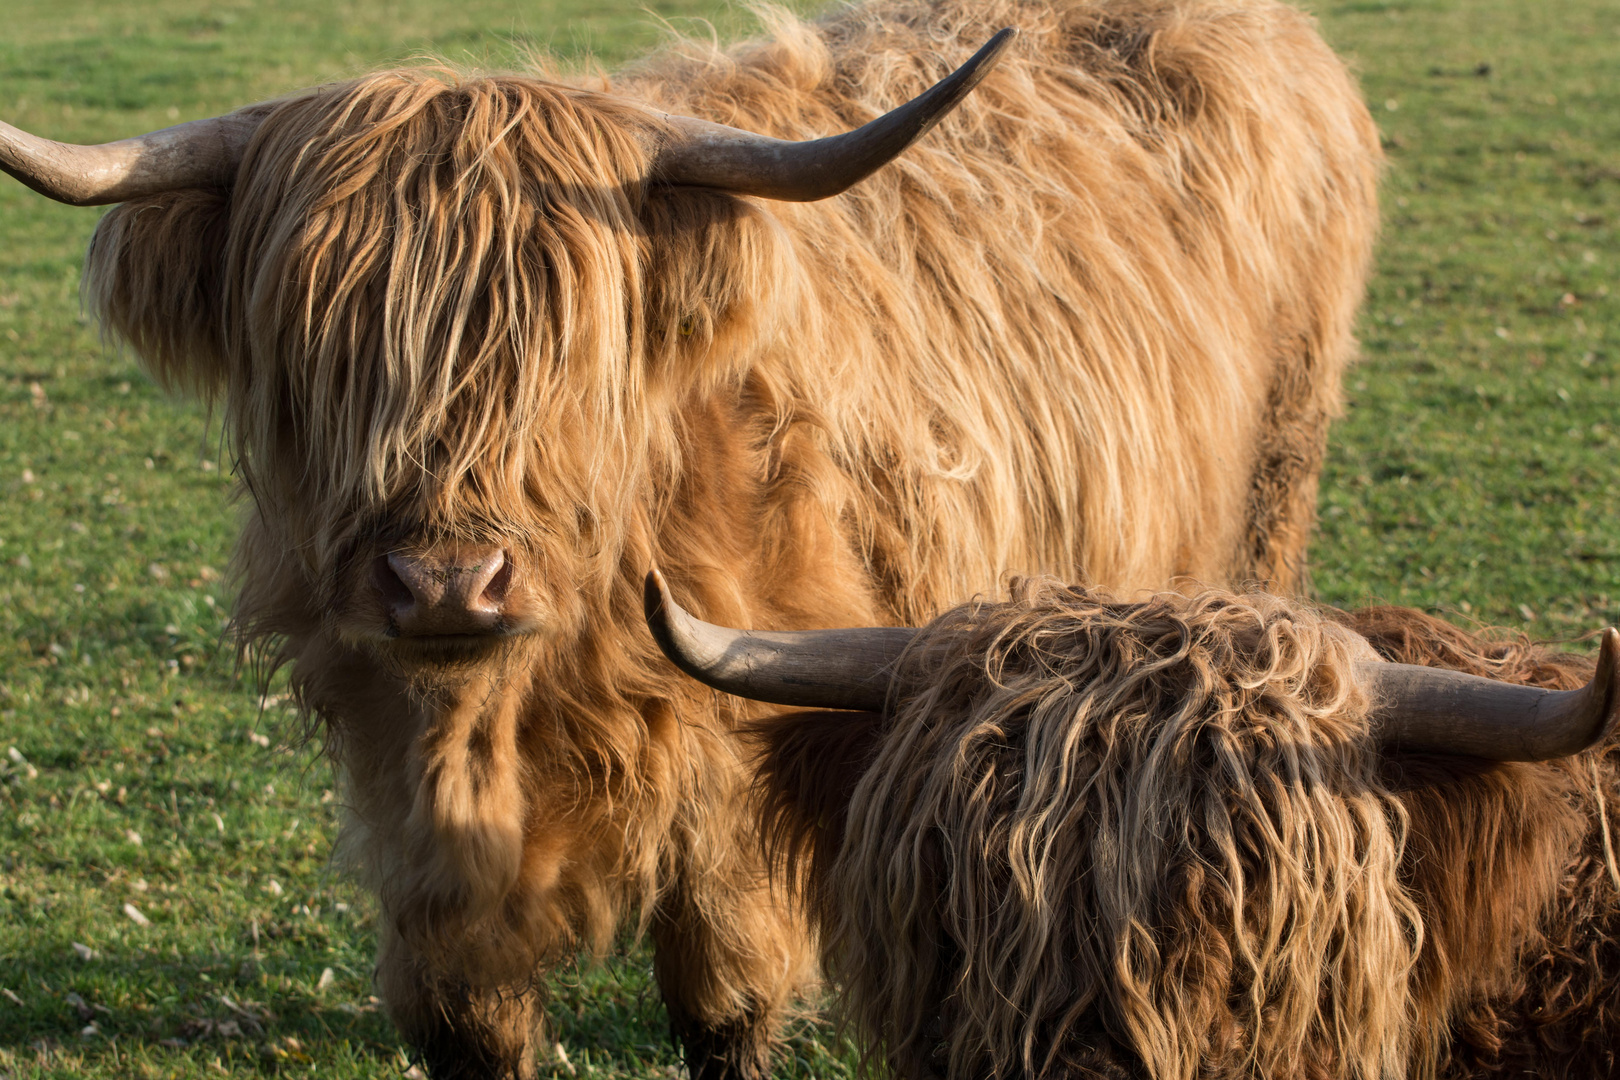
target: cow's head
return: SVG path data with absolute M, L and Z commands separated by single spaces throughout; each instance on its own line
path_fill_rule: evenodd
M 1042 694 L 1078 693 L 1072 654 L 1087 648 L 1075 635 L 1100 633 L 1089 625 L 1078 631 L 1070 608 L 1101 610 L 1134 633 L 1154 632 L 1155 603 L 1172 629 L 1201 602 L 1182 597 L 1133 604 L 1046 583 L 1025 582 L 1032 599 L 960 606 L 924 628 L 888 627 L 781 632 L 736 630 L 703 622 L 679 607 L 656 569 L 644 580 L 644 612 L 655 642 L 676 667 L 711 687 L 743 698 L 802 709 L 756 723 L 765 839 L 792 879 L 812 888 L 812 902 L 836 911 L 840 897 L 814 895 L 831 880 L 815 868 L 834 858 L 852 830 L 847 814 L 881 747 L 905 742 L 921 726 L 955 723 L 985 700 L 1031 695 L 1020 707 L 1032 710 Z M 1364 710 L 1365 726 L 1383 757 L 1405 761 L 1477 763 L 1546 761 L 1573 755 L 1608 738 L 1620 721 L 1620 631 L 1605 629 L 1595 674 L 1582 689 L 1552 691 L 1445 669 L 1382 661 L 1364 637 L 1335 625 L 1328 632 L 1348 661 L 1305 674 L 1337 682 L 1311 693 L 1336 705 L 1323 711 L 1332 725 Z M 1039 634 L 1020 624 L 1021 638 L 1006 629 L 1016 618 L 1037 621 L 1030 612 L 1052 612 L 1049 656 Z M 1261 635 L 1251 645 L 1257 655 L 1275 646 Z M 1262 597 L 1284 614 L 1294 611 L 1279 598 Z M 1315 624 L 1318 616 L 1300 608 L 1300 621 Z M 1024 681 L 1001 679 L 1016 668 Z M 1151 669 L 1145 650 L 1134 662 Z M 1109 678 L 1125 674 L 1104 663 Z
M 1546 690 L 1382 660 L 1349 619 L 1277 597 L 1219 591 L 1130 602 L 1098 590 L 1034 584 L 1007 601 L 964 604 L 920 631 L 886 628 L 789 634 L 733 631 L 691 619 L 653 577 L 645 594 L 652 633 L 677 666 L 727 693 L 810 709 L 756 722 L 762 836 L 788 878 L 803 889 L 828 973 L 867 1056 L 898 1076 L 1279 1074 L 1293 1072 L 1403 1074 L 1441 1031 L 1450 1009 L 1499 976 L 1550 899 L 1584 828 L 1569 808 L 1586 766 L 1487 765 L 1571 754 L 1609 736 L 1620 710 L 1620 634 L 1606 630 L 1594 676 L 1580 689 Z M 1579 687 L 1578 662 L 1542 669 L 1560 685 Z
M 626 99 L 521 77 L 461 79 L 428 72 L 383 73 L 99 148 L 49 143 L 0 124 L 0 166 L 48 196 L 77 204 L 123 203 L 100 223 L 89 252 L 86 292 L 94 308 L 163 382 L 221 402 L 252 513 L 239 551 L 248 628 L 305 637 L 318 628 L 411 665 L 477 659 L 517 636 L 580 628 L 587 597 L 609 588 L 637 514 L 637 479 L 671 450 L 647 426 L 648 402 L 669 404 L 702 380 L 724 379 L 748 358 L 715 342 L 762 339 L 775 288 L 792 279 L 770 217 L 736 194 L 805 202 L 837 194 L 904 150 L 976 86 L 1012 36 L 1005 30 L 957 72 L 902 107 L 842 136 L 794 144 L 656 110 Z
M 897 696 L 927 693 L 926 642 L 963 633 L 972 625 L 972 604 L 925 630 L 891 627 L 785 632 L 742 631 L 702 622 L 678 606 L 656 568 L 644 580 L 644 608 L 650 631 L 664 654 L 685 673 L 719 690 L 758 701 L 809 709 L 887 712 Z M 1371 704 L 1368 726 L 1382 745 L 1402 753 L 1464 755 L 1488 761 L 1540 761 L 1569 756 L 1595 745 L 1620 723 L 1620 630 L 1604 629 L 1594 679 L 1580 690 L 1554 691 L 1506 683 L 1456 671 L 1380 661 L 1365 642 L 1357 642 L 1364 656 L 1354 664 L 1354 679 Z
M 653 640 L 684 674 L 734 696 L 803 709 L 756 724 L 767 844 L 800 883 L 820 890 L 829 880 L 814 867 L 834 858 L 846 835 L 847 813 L 880 748 L 909 738 L 915 724 L 958 720 L 984 698 L 1016 698 L 1020 685 L 1000 683 L 1002 670 L 1035 669 L 1027 709 L 1044 693 L 1076 691 L 1070 651 L 1083 651 L 1068 604 L 1117 610 L 1119 623 L 1134 633 L 1152 634 L 1152 605 L 1094 599 L 1080 590 L 1028 584 L 1036 597 L 1058 594 L 1057 602 L 1030 602 L 1029 609 L 1054 610 L 1052 656 L 1045 656 L 1033 630 L 1018 639 L 1007 630 L 1020 604 L 969 604 L 947 612 L 928 628 L 871 627 L 848 630 L 743 631 L 702 622 L 680 608 L 656 569 L 646 578 L 642 601 Z M 1605 629 L 1595 675 L 1579 690 L 1544 690 L 1435 667 L 1382 661 L 1363 637 L 1333 626 L 1349 664 L 1322 664 L 1323 675 L 1342 684 L 1314 692 L 1339 704 L 1326 712 L 1340 723 L 1364 705 L 1366 725 L 1382 755 L 1405 760 L 1498 763 L 1564 758 L 1603 741 L 1620 721 L 1620 630 Z M 1168 627 L 1176 627 L 1189 600 L 1161 603 Z M 840 897 L 812 897 L 812 903 L 838 907 Z M 1251 651 L 1262 653 L 1274 643 L 1255 639 Z M 1286 613 L 1286 600 L 1264 597 Z M 1301 622 L 1315 622 L 1315 616 L 1302 611 Z

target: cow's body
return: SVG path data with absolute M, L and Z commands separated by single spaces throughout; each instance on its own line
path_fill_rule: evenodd
M 767 836 L 806 889 L 825 958 L 870 1058 L 902 1077 L 1059 1076 L 1125 1078 L 1608 1076 L 1620 1065 L 1620 878 L 1609 832 L 1620 827 L 1620 750 L 1613 735 L 1576 757 L 1514 765 L 1403 751 L 1373 742 L 1363 672 L 1372 656 L 1552 689 L 1576 689 L 1593 675 L 1592 659 L 1498 637 L 1471 636 L 1420 612 L 1389 608 L 1327 613 L 1264 595 L 1219 593 L 1124 603 L 1103 592 L 1043 585 L 1005 604 L 967 606 L 922 632 L 895 675 L 893 713 L 804 713 L 759 722 Z
M 914 621 L 1015 571 L 1064 573 L 1122 586 L 1159 585 L 1174 576 L 1299 582 L 1326 422 L 1333 416 L 1375 225 L 1376 134 L 1352 82 L 1303 16 L 1269 4 L 938 2 L 859 6 L 725 55 L 675 50 L 633 68 L 603 93 L 516 77 L 449 83 L 423 73 L 384 73 L 286 100 L 260 123 L 230 191 L 186 191 L 128 202 L 101 222 L 88 259 L 88 295 L 163 381 L 221 397 L 250 500 L 236 561 L 245 641 L 274 644 L 348 780 L 344 851 L 383 903 L 380 985 L 389 1009 L 438 1075 L 524 1072 L 537 1017 L 535 974 L 639 911 L 656 944 L 659 982 L 695 1069 L 755 1071 L 784 1004 L 813 968 L 802 929 L 763 885 L 731 706 L 675 683 L 640 627 L 638 577 L 649 561 L 687 568 L 682 587 L 711 618 L 789 626 Z M 837 200 L 793 206 L 657 183 L 647 152 L 654 121 L 626 99 L 792 139 L 844 129 L 919 91 L 1003 24 L 1021 29 L 1015 53 L 914 151 Z M 459 574 L 490 587 L 496 614 L 427 612 L 425 633 L 402 632 L 394 615 Z

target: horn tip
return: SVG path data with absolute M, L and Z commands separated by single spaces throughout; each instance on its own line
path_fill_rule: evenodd
M 1009 26 L 1003 28 L 994 34 L 963 67 L 974 73 L 987 72 L 1014 41 L 1019 33 L 1017 29 Z M 973 82 L 977 83 L 978 77 Z
M 659 630 L 667 627 L 673 605 L 673 599 L 670 594 L 667 583 L 659 568 L 653 566 L 648 572 L 644 580 L 643 598 L 644 602 L 644 615 L 655 637 L 659 637 Z
M 650 569 L 644 581 L 644 616 L 652 638 L 664 656 L 680 670 L 693 677 L 702 678 L 694 669 L 695 662 L 692 655 L 694 620 L 675 600 L 661 571 L 656 567 Z
M 1613 627 L 1607 627 L 1601 633 L 1597 667 L 1594 679 L 1599 685 L 1608 688 L 1620 682 L 1620 631 Z
M 648 570 L 644 582 L 644 590 L 648 598 L 656 596 L 660 597 L 667 594 L 667 585 L 660 569 L 655 565 Z
M 1620 630 L 1608 626 L 1601 633 L 1597 665 L 1588 691 L 1595 702 L 1599 718 L 1595 735 L 1586 745 L 1590 746 L 1605 741 L 1620 723 Z

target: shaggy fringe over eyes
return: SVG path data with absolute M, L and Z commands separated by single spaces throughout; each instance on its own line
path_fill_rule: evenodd
M 146 283 L 120 278 L 120 250 L 167 251 L 184 232 L 163 222 L 200 196 L 165 196 L 115 209 L 92 249 L 90 295 L 108 323 L 133 340 L 160 380 L 207 392 L 228 389 L 227 410 L 241 466 L 257 499 L 297 507 L 315 529 L 419 500 L 444 521 L 502 519 L 529 501 L 525 484 L 544 476 L 550 501 L 593 507 L 628 453 L 648 442 L 626 406 L 639 392 L 644 243 L 638 217 L 647 167 L 639 134 L 651 123 L 629 104 L 521 77 L 457 79 L 445 72 L 384 72 L 277 105 L 248 150 L 231 203 L 255 208 L 197 236 L 223 249 L 206 260 L 187 248 L 174 257 L 216 267 L 206 275 L 160 274 Z M 181 315 L 172 327 L 150 323 L 152 310 Z M 600 507 L 597 520 L 624 520 L 626 510 Z M 288 460 L 309 462 L 301 475 L 285 475 Z M 512 438 L 515 432 L 546 432 L 550 438 Z M 169 296 L 188 281 L 193 295 Z M 150 255 L 127 264 L 149 270 Z
M 599 101 L 582 108 L 578 93 L 528 79 L 479 79 L 451 85 L 428 74 L 384 73 L 288 104 L 249 153 L 238 198 L 282 211 L 240 216 L 228 259 L 228 280 L 247 283 L 225 303 L 228 347 L 285 377 L 258 379 L 234 406 L 238 430 L 267 440 L 286 434 L 321 451 L 307 454 L 321 469 L 303 480 L 339 505 L 357 493 L 372 509 L 419 494 L 394 488 L 426 474 L 436 487 L 435 511 L 454 521 L 458 494 L 479 509 L 522 507 L 533 476 L 592 506 L 600 475 L 642 439 L 623 409 L 638 367 L 627 361 L 637 334 L 635 192 L 628 182 L 646 171 L 635 127 Z M 543 432 L 570 446 L 567 454 L 548 453 L 548 440 L 511 437 L 514 432 Z M 278 446 L 256 446 L 247 460 L 274 461 Z M 286 390 L 304 407 L 287 417 Z
M 1419 914 L 1399 883 L 1404 811 L 1378 784 L 1352 661 L 1367 656 L 1364 642 L 1334 623 L 1275 597 L 1218 593 L 1125 604 L 1102 593 L 1039 582 L 1019 584 L 1011 601 L 963 606 L 930 625 L 904 663 L 895 719 L 854 793 L 840 846 L 828 856 L 822 954 L 869 1052 L 903 1076 L 1046 1075 L 1081 1066 L 1098 1041 L 1128 1045 L 1157 1080 L 1213 1075 L 1292 1076 L 1305 1060 L 1335 1063 L 1336 1076 L 1371 1078 L 1403 1074 L 1408 1058 L 1408 976 L 1422 946 Z

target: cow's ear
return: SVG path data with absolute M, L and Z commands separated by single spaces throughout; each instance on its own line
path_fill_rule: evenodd
M 796 299 L 795 276 L 789 267 L 791 246 L 784 241 L 776 217 L 748 200 L 704 189 L 653 187 L 640 212 L 646 244 L 642 270 L 642 310 L 649 357 L 655 371 L 725 377 L 731 370 L 693 371 L 693 365 L 717 358 L 730 365 L 746 366 L 756 348 L 789 318 Z
M 133 346 L 144 367 L 165 387 L 211 398 L 222 386 L 225 372 L 222 344 L 222 285 L 230 199 L 225 193 L 199 190 L 175 192 L 118 205 L 100 221 L 89 246 L 84 277 L 84 299 L 106 331 Z

